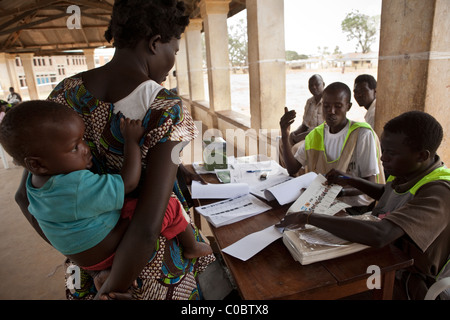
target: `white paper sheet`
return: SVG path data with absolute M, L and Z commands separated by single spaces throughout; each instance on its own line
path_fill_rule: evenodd
M 310 172 L 305 174 L 276 185 L 267 189 L 264 193 L 267 200 L 271 200 L 275 199 L 282 205 L 296 201 L 300 197 L 301 193 L 301 189 L 308 188 L 313 181 L 317 176 L 317 174 L 313 172 Z
M 242 220 L 269 210 L 271 207 L 252 195 L 248 194 L 217 202 L 212 204 L 199 207 L 195 209 L 208 220 L 212 224 L 217 227 L 230 224 Z
M 213 184 L 207 184 L 205 185 L 198 181 L 192 181 L 191 191 L 191 195 L 193 199 L 226 199 L 231 198 L 245 194 L 249 194 L 249 188 L 248 184 L 244 183 Z
M 246 261 L 262 250 L 270 244 L 282 237 L 282 233 L 274 226 L 271 226 L 258 232 L 253 233 L 243 238 L 231 245 L 223 249 L 222 251 L 228 254 L 241 260 Z
M 336 198 L 342 187 L 338 185 L 325 185 L 326 179 L 323 175 L 318 175 L 306 190 L 293 204 L 287 211 L 288 215 L 290 212 L 309 211 L 314 210 L 315 213 L 333 215 L 343 209 L 350 206 L 340 201 L 336 200 Z
M 270 201 L 275 199 L 271 193 L 269 197 L 265 195 L 265 191 L 270 188 L 274 187 L 278 185 L 286 182 L 293 179 L 293 178 L 287 175 L 281 174 L 277 174 L 279 175 L 269 175 L 266 180 L 261 180 L 257 182 L 250 186 L 250 193 L 251 193 L 259 197 L 267 200 Z

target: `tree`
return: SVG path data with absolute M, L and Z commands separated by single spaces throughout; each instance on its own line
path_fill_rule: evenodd
M 343 32 L 347 34 L 347 40 L 350 41 L 356 38 L 357 42 L 356 50 L 361 47 L 362 53 L 366 53 L 370 52 L 371 46 L 376 40 L 376 35 L 379 24 L 379 16 L 370 16 L 359 13 L 359 11 L 353 12 L 347 14 L 345 19 L 342 21 L 341 26 Z
M 286 50 L 286 60 L 288 61 L 292 61 L 304 59 L 308 59 L 309 57 L 307 55 L 303 54 L 299 54 L 295 51 L 290 50 Z
M 229 56 L 232 67 L 243 67 L 248 65 L 248 49 L 247 32 L 247 28 L 246 21 L 241 19 L 234 25 L 230 25 L 228 28 L 229 39 L 228 37 Z
M 342 55 L 342 51 L 340 50 L 339 46 L 336 46 L 333 53 L 335 55 Z

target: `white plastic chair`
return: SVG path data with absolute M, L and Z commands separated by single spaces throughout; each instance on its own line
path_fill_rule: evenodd
M 441 279 L 433 284 L 429 289 L 424 299 L 425 300 L 435 300 L 437 296 L 438 296 L 444 291 L 448 289 L 450 289 L 450 277 L 446 277 Z

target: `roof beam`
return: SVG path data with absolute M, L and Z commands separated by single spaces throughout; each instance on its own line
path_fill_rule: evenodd
M 6 27 L 10 26 L 15 23 L 31 15 L 35 15 L 37 11 L 27 11 L 23 13 L 0 25 L 0 30 L 2 30 Z
M 77 0 L 36 0 L 33 4 L 21 8 L 17 8 L 0 12 L 0 18 L 5 17 L 13 16 L 19 14 L 25 13 L 26 12 L 33 11 L 41 9 L 52 9 L 52 6 L 56 5 L 61 6 L 80 5 L 92 8 L 104 10 L 111 14 L 113 6 L 105 1 L 99 1 Z
M 59 2 L 62 2 L 59 0 L 37 0 L 36 2 L 31 5 L 29 5 L 25 7 L 2 11 L 0 14 L 0 18 L 12 16 L 17 14 L 21 14 L 25 12 L 34 11 L 38 10 L 42 8 L 48 7 Z
M 59 19 L 65 17 L 67 17 L 67 13 L 62 13 L 57 15 L 56 15 L 46 18 L 32 22 L 26 23 L 10 29 L 0 31 L 0 36 L 13 33 L 24 29 L 51 21 Z
M 102 1 L 82 0 L 69 0 L 71 1 L 66 1 L 72 5 L 86 5 L 84 6 L 95 8 L 104 10 L 108 11 L 112 13 L 113 5 L 112 5 L 107 2 Z
M 28 32 L 26 31 L 46 31 L 63 30 L 67 30 L 67 26 L 38 26 L 36 27 L 32 27 L 22 31 Z M 106 24 L 102 25 L 84 25 L 83 24 L 82 29 L 86 29 L 105 28 L 105 29 L 109 26 Z
M 11 33 L 3 44 L 2 46 L 2 50 L 6 49 L 10 47 L 18 40 L 20 35 L 23 30 L 22 28 L 21 30 L 19 30 L 12 32 Z M 26 18 L 18 23 L 20 24 L 25 24 L 31 21 L 34 17 L 35 13 L 25 17 Z

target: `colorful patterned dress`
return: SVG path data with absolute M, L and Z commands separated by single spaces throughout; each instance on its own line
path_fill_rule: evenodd
M 120 132 L 120 118 L 124 116 L 121 112 L 115 114 L 113 104 L 96 99 L 84 86 L 81 75 L 75 75 L 64 80 L 53 90 L 48 99 L 58 102 L 75 110 L 82 118 L 86 126 L 85 139 L 92 151 L 94 166 L 92 170 L 97 173 L 119 173 L 123 158 L 123 138 Z M 156 250 L 139 277 L 139 288 L 133 290 L 133 297 L 137 299 L 177 300 L 194 299 L 201 299 L 197 278 L 198 274 L 204 270 L 208 264 L 215 260 L 213 255 L 190 260 L 186 260 L 182 254 L 182 248 L 178 244 L 176 238 L 169 240 L 160 235 L 156 245 Z M 142 164 L 145 171 L 147 151 L 158 143 L 163 143 L 167 141 L 190 141 L 196 136 L 197 130 L 190 115 L 183 105 L 180 98 L 167 89 L 156 85 L 155 99 L 147 106 L 142 106 L 146 111 L 142 120 L 146 133 L 141 142 Z M 92 279 L 88 274 L 82 271 L 81 278 L 81 289 L 71 289 L 66 287 L 66 295 L 68 299 L 89 299 L 94 297 L 96 292 Z M 177 183 L 175 183 L 172 197 L 177 197 L 184 206 L 188 213 L 189 209 Z M 193 225 L 197 241 L 203 241 L 197 228 Z M 66 267 L 74 264 L 70 261 L 66 261 Z

